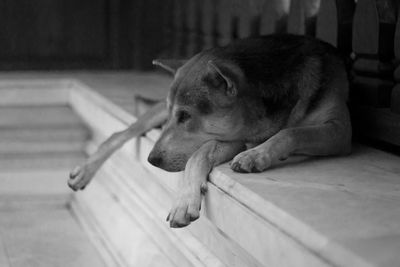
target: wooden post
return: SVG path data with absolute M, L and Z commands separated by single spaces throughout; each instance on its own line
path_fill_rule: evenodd
M 350 55 L 352 48 L 351 42 L 352 40 L 352 21 L 354 13 L 355 8 L 355 4 L 354 0 L 325 0 L 321 2 L 321 3 L 317 18 L 316 35 L 319 39 L 323 40 L 335 46 L 346 55 Z
M 233 25 L 234 19 L 231 5 L 233 1 L 229 0 L 219 0 L 218 3 L 217 9 L 217 13 L 219 14 L 218 18 L 217 33 L 217 44 L 220 45 L 225 45 L 231 42 L 233 35 Z
M 238 38 L 244 38 L 255 35 L 259 33 L 259 19 L 263 2 L 262 0 L 243 1 L 237 0 L 232 2 L 233 3 L 233 11 L 237 19 L 236 32 Z
M 266 34 L 279 33 L 283 33 L 287 31 L 287 21 L 289 12 L 290 2 L 289 0 L 266 0 L 263 5 L 262 10 L 260 25 L 260 34 L 264 35 Z
M 288 32 L 296 34 L 304 34 L 308 35 L 315 36 L 315 32 L 316 18 L 319 8 L 320 4 L 320 0 L 292 0 L 290 6 L 290 11 L 288 19 Z
M 353 89 L 353 97 L 352 101 L 376 107 L 388 107 L 390 104 L 390 97 L 393 86 L 392 76 L 393 70 L 393 66 L 392 61 L 394 52 L 393 49 L 394 30 L 396 21 L 395 6 L 394 0 L 359 0 L 356 7 L 353 25 L 353 50 L 356 56 L 356 59 L 353 65 L 353 69 L 356 74 L 354 78 Z
M 200 10 L 202 6 L 199 0 L 186 0 L 187 4 L 186 15 L 186 26 L 184 30 L 187 41 L 185 49 L 185 57 L 190 57 L 194 55 L 199 49 L 200 44 L 199 43 L 200 40 L 199 35 L 199 20 Z
M 237 33 L 239 38 L 245 38 L 250 36 L 251 34 L 252 28 L 251 30 L 252 24 L 252 15 L 248 7 L 247 6 L 243 6 L 240 10 L 235 10 L 237 15 L 238 21 L 238 26 Z
M 165 44 L 163 38 L 164 29 L 162 25 L 160 25 L 160 21 L 163 16 L 164 3 L 156 0 L 136 0 L 129 3 L 128 7 L 132 8 L 132 27 L 131 25 L 132 32 L 130 35 L 131 41 L 134 48 L 132 54 L 132 64 L 134 68 L 143 70 L 152 68 L 152 59 L 159 57 L 165 48 Z
M 213 0 L 204 0 L 201 12 L 201 28 L 202 42 L 201 46 L 203 50 L 204 49 L 210 48 L 216 45 L 216 38 L 217 26 L 219 18 L 218 19 L 218 14 L 216 11 L 217 6 L 219 1 Z
M 174 35 L 173 20 L 174 18 L 172 9 L 174 0 L 163 0 L 162 17 L 162 21 L 160 27 L 162 27 L 163 37 L 163 50 L 160 54 L 159 58 L 172 58 L 173 52 Z
M 187 1 L 174 0 L 173 11 L 173 30 L 174 34 L 173 49 L 173 57 L 176 58 L 180 58 L 184 57 L 185 31 L 184 27 L 186 19 L 185 14 L 185 13 L 187 9 Z
M 391 97 L 391 111 L 400 114 L 400 6 L 399 4 L 397 16 L 398 15 L 395 33 L 394 44 L 394 52 L 396 60 L 397 67 L 394 72 L 394 77 L 396 84 L 394 88 L 393 89 Z

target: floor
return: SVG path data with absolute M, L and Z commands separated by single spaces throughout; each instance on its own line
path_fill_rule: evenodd
M 116 72 L 104 71 L 86 71 L 74 72 L 68 71 L 48 72 L 29 71 L 25 72 L 0 72 L 0 80 L 27 79 L 39 79 L 46 78 L 51 79 L 68 78 L 76 79 L 84 83 L 131 112 L 133 111 L 132 102 L 133 104 L 133 97 L 138 94 L 144 97 L 157 100 L 164 99 L 168 93 L 169 86 L 172 81 L 172 77 L 162 72 L 143 72 L 121 71 Z
M 82 144 L 87 136 L 81 123 L 67 110 L 53 107 L 47 109 L 43 108 L 23 111 L 10 108 L 0 110 L 0 266 L 10 267 L 51 266 L 105 266 L 99 255 L 67 207 L 72 193 L 66 186 L 66 175 L 74 162 L 82 160 Z M 332 229 L 351 229 L 352 235 L 360 233 L 364 236 L 385 237 L 388 229 L 397 229 L 398 185 L 398 161 L 387 161 L 388 154 L 382 153 L 383 161 L 377 161 L 376 152 L 365 152 L 352 154 L 355 163 L 345 165 L 349 159 L 342 158 L 314 166 L 313 162 L 305 163 L 299 167 L 295 165 L 269 171 L 263 180 L 252 175 L 232 177 L 256 193 L 267 196 L 268 200 L 285 209 L 322 232 L 330 233 L 332 238 L 344 242 L 353 242 L 347 246 L 366 258 L 375 258 L 371 261 L 380 263 L 387 258 L 376 254 L 383 239 L 378 238 L 376 242 L 364 242 L 373 246 L 364 248 L 360 245 L 365 243 L 358 238 L 356 242 L 348 239 L 345 231 L 333 232 Z M 158 73 L 116 72 L 20 72 L 16 73 L 0 73 L 0 80 L 9 79 L 75 78 L 88 85 L 132 113 L 133 96 L 137 94 L 154 99 L 161 99 L 166 96 L 171 77 Z M 393 250 L 399 249 L 398 233 L 389 232 L 391 248 L 388 254 L 397 255 Z M 386 202 L 393 205 L 392 209 L 377 208 L 372 204 Z M 335 208 L 327 217 L 325 206 L 336 206 L 345 208 Z M 315 176 L 309 171 L 318 169 L 322 177 Z M 351 208 L 356 208 L 363 212 L 355 213 Z M 11 116 L 20 116 L 17 123 Z M 337 163 L 349 168 L 339 169 Z M 363 171 L 370 175 L 357 175 Z M 318 197 L 324 201 L 315 202 Z M 321 218 L 330 220 L 327 224 Z M 353 215 L 361 214 L 358 219 Z M 341 176 L 336 176 L 338 169 Z M 267 186 L 260 187 L 261 182 Z M 376 229 L 383 230 L 377 234 Z M 226 172 L 231 171 L 225 166 Z M 298 179 L 299 174 L 304 180 Z M 367 217 L 368 223 L 363 222 Z M 336 202 L 329 203 L 332 199 Z
M 97 252 L 92 245 L 72 216 L 66 206 L 50 205 L 41 205 L 37 199 L 24 204 L 19 204 L 18 207 L 0 209 L 1 240 L 0 249 L 0 266 L 9 267 L 24 267 L 28 266 L 32 267 L 36 266 L 40 267 L 51 266 L 74 266 L 78 267 L 83 266 L 105 266 Z
M 0 107 L 0 263 L 0 267 L 65 266 L 105 266 L 99 254 L 71 213 L 68 205 L 72 193 L 66 185 L 66 181 L 69 169 L 83 158 L 83 143 L 88 136 L 78 118 L 66 107 L 38 107 L 34 108 Z M 78 79 L 132 112 L 133 95 L 137 93 L 149 98 L 158 99 L 165 97 L 170 77 L 158 74 L 122 72 L 25 72 L 13 73 L 0 73 L 0 80 L 50 78 L 71 78 Z

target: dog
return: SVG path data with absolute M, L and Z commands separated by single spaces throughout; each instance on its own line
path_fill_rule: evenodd
M 104 161 L 116 150 L 131 138 L 140 136 L 157 125 L 163 125 L 162 133 L 147 159 L 151 164 L 164 170 L 173 172 L 185 170 L 182 183 L 172 208 L 167 218 L 171 227 L 181 227 L 186 226 L 198 218 L 202 195 L 206 192 L 208 175 L 214 166 L 231 160 L 230 166 L 233 171 L 246 173 L 264 171 L 278 162 L 296 154 L 315 156 L 344 155 L 351 152 L 351 124 L 347 104 L 349 86 L 346 67 L 340 53 L 329 44 L 311 37 L 286 34 L 250 38 L 237 40 L 226 46 L 209 49 L 201 52 L 187 61 L 173 64 L 161 61 L 153 62 L 174 74 L 174 79 L 169 91 L 166 101 L 160 102 L 141 117 L 125 131 L 113 135 L 82 165 L 74 169 L 70 175 L 69 185 L 73 190 L 83 189 L 89 182 Z

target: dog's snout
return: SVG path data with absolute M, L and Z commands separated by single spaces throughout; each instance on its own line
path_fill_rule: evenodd
M 152 164 L 153 166 L 160 167 L 160 166 L 162 162 L 162 157 L 158 155 L 153 154 L 155 153 L 150 153 L 149 157 L 148 158 L 148 162 Z

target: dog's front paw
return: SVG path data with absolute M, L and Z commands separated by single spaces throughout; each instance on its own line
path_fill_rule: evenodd
M 171 228 L 177 228 L 184 227 L 188 225 L 193 221 L 197 220 L 200 216 L 201 200 L 201 196 L 200 192 L 196 194 L 188 192 L 187 193 L 183 193 L 178 197 L 173 206 L 167 218 L 167 222 L 168 220 Z
M 263 171 L 271 166 L 272 161 L 270 155 L 267 153 L 261 153 L 256 149 L 250 149 L 243 152 L 234 157 L 230 165 L 232 170 L 239 172 L 244 172 L 248 173 L 253 172 L 259 172 Z
M 86 163 L 84 164 L 76 167 L 71 171 L 69 176 L 68 185 L 71 189 L 75 191 L 79 190 L 83 190 L 86 186 L 91 180 L 97 171 L 98 170 L 98 166 L 94 164 Z

